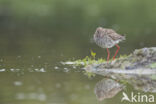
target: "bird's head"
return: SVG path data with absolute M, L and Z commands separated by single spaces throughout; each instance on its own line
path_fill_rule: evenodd
M 103 28 L 102 27 L 98 27 L 95 32 L 94 36 L 99 37 L 100 37 L 102 32 L 103 32 Z
M 96 33 L 100 34 L 103 30 L 103 28 L 102 27 L 98 27 L 96 30 Z

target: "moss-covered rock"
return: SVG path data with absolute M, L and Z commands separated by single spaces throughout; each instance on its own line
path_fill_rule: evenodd
M 129 74 L 156 74 L 156 47 L 151 47 L 153 48 L 144 48 L 135 50 L 133 53 L 127 56 L 118 58 L 118 59 L 112 61 L 106 62 L 104 62 L 100 64 L 91 64 L 87 66 L 86 67 L 86 71 L 94 72 L 103 71 L 107 72 L 105 71 L 111 72 L 111 69 L 114 74 L 116 69 L 116 73 L 121 73 L 125 74 L 123 73 L 128 74 L 129 71 Z M 138 72 L 142 72 L 143 73 L 138 73 Z M 146 72 L 148 73 L 145 73 Z M 152 73 L 149 73 L 150 72 Z
M 115 80 L 122 84 L 125 82 L 132 85 L 136 90 L 141 90 L 145 92 L 151 92 L 156 93 L 156 55 L 156 47 L 151 47 L 153 48 L 148 48 L 138 49 L 136 50 L 131 54 L 126 57 L 122 57 L 118 59 L 112 61 L 106 62 L 99 64 L 93 64 L 86 66 L 85 70 L 89 72 L 95 73 L 101 75 L 105 77 L 110 78 L 113 80 Z

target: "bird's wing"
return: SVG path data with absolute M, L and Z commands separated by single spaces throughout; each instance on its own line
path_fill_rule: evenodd
M 117 32 L 112 32 L 108 34 L 113 40 L 125 40 L 125 37 L 116 33 Z

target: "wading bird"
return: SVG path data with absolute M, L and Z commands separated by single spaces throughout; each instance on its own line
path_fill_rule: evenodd
M 117 47 L 117 49 L 114 56 L 113 55 L 113 60 L 114 60 L 120 48 L 120 46 L 118 44 L 119 42 L 125 40 L 125 36 L 120 35 L 114 31 L 115 30 L 99 27 L 96 29 L 96 31 L 93 38 L 94 38 L 95 43 L 99 46 L 103 48 L 106 48 L 107 50 L 108 56 L 107 57 L 107 61 L 109 61 L 110 55 L 109 48 L 113 48 L 111 47 L 115 46 Z

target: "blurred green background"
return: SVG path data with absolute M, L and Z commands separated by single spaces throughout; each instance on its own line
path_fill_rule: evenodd
M 1 37 L 0 46 L 2 47 L 0 53 L 2 55 L 13 55 L 19 54 L 23 55 L 36 54 L 42 54 L 46 53 L 49 54 L 55 50 L 59 54 L 61 53 L 68 57 L 72 57 L 86 55 L 90 49 L 100 50 L 101 51 L 99 47 L 98 47 L 90 41 L 95 30 L 98 26 L 115 29 L 120 34 L 126 35 L 127 41 L 122 44 L 124 49 L 127 53 L 136 48 L 147 47 L 156 45 L 155 39 L 156 37 L 155 33 L 156 21 L 155 22 L 156 14 L 156 9 L 155 7 L 156 1 L 138 0 L 117 0 L 119 1 L 111 0 L 74 0 L 21 0 L 23 1 L 17 0 L 0 0 L 0 32 L 1 30 L 0 39 Z M 99 53 L 102 54 L 103 52 Z
M 85 104 L 87 103 L 94 104 L 98 103 L 93 92 L 94 86 L 101 77 L 97 76 L 91 80 L 89 79 L 81 73 L 80 69 L 69 68 L 66 66 L 61 66 L 59 62 L 63 61 L 74 60 L 90 55 L 90 49 L 97 53 L 97 58 L 101 57 L 106 58 L 106 50 L 99 47 L 92 41 L 92 38 L 96 28 L 100 26 L 107 28 L 111 28 L 117 31 L 117 32 L 126 36 L 126 41 L 120 44 L 121 47 L 120 54 L 130 54 L 134 49 L 139 48 L 156 46 L 155 38 L 156 40 L 156 1 L 152 0 L 80 0 L 0 0 L 0 68 L 2 72 L 0 74 L 1 81 L 0 92 L 0 104 L 6 104 L 10 103 L 15 104 L 64 104 Z M 120 95 L 110 100 L 104 101 L 103 104 L 107 103 L 114 104 L 114 102 L 120 102 Z M 27 73 L 27 72 L 41 69 L 49 73 Z M 42 95 L 41 99 L 45 97 L 47 98 L 42 100 L 35 98 L 41 91 L 43 95 Z M 114 54 L 116 47 L 111 50 L 111 55 Z M 22 83 L 19 87 L 16 82 Z M 29 93 L 32 97 L 26 97 Z M 58 90 L 57 86 L 63 90 Z M 14 73 L 7 73 L 9 72 L 16 72 Z M 20 99 L 21 96 L 25 96 L 24 97 Z M 64 87 L 68 87 L 68 90 Z M 86 90 L 87 87 L 90 90 Z M 33 96 L 32 93 L 36 93 Z

